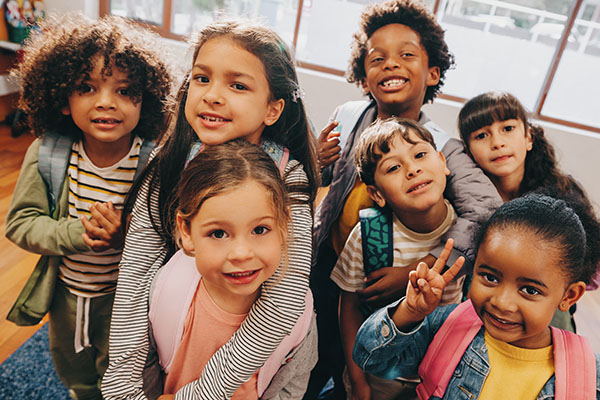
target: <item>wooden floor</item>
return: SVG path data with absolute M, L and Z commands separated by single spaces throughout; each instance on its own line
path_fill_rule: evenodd
M 6 320 L 6 315 L 35 265 L 39 256 L 32 254 L 20 249 L 5 238 L 5 220 L 13 190 L 26 149 L 33 140 L 32 136 L 24 135 L 18 138 L 11 138 L 9 127 L 0 123 L 0 364 L 8 357 L 38 329 L 41 325 L 30 327 L 19 327 Z

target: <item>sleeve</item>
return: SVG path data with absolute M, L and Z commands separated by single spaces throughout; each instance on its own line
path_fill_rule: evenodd
M 160 236 L 153 228 L 148 210 L 147 199 L 149 195 L 151 200 L 150 209 L 155 219 L 159 221 L 158 192 L 149 193 L 150 177 L 147 177 L 141 187 L 132 212 L 132 216 L 123 251 L 112 314 L 109 344 L 109 365 L 102 382 L 102 394 L 105 399 L 145 399 L 142 375 L 149 351 L 148 322 L 149 292 L 153 277 L 166 260 L 166 245 Z
M 90 250 L 83 240 L 82 235 L 86 230 L 78 219 L 69 219 L 68 217 L 52 218 L 48 201 L 47 187 L 38 170 L 38 152 L 41 140 L 37 139 L 29 147 L 24 159 L 7 216 L 5 234 L 7 238 L 25 250 L 42 255 L 57 256 L 80 253 Z M 63 190 L 60 198 L 66 204 L 67 191 Z
M 294 350 L 294 354 L 289 356 L 291 360 L 281 367 L 271 381 L 271 383 L 261 398 L 264 400 L 283 400 L 302 399 L 306 391 L 311 372 L 317 362 L 318 356 L 317 352 L 318 340 L 316 321 L 314 312 L 308 333 L 298 348 Z
M 176 394 L 175 399 L 229 399 L 240 385 L 245 382 L 259 369 L 278 346 L 286 335 L 290 333 L 298 318 L 304 312 L 305 302 L 305 295 L 308 288 L 311 262 L 312 228 L 312 211 L 307 193 L 291 193 L 290 196 L 296 201 L 290 208 L 292 221 L 288 245 L 288 265 L 285 273 L 279 269 L 263 286 L 261 296 L 254 305 L 239 329 L 228 342 L 215 353 L 204 368 L 201 378 L 181 388 Z M 293 171 L 287 176 L 287 184 L 307 183 L 307 178 L 303 168 L 295 168 L 298 162 L 290 162 L 285 171 Z
M 360 289 L 364 288 L 364 277 L 365 279 L 362 248 L 361 225 L 359 221 L 354 227 L 350 234 L 348 239 L 331 273 L 330 279 L 342 290 L 349 292 L 355 292 Z
M 453 204 L 458 217 L 456 222 L 443 237 L 440 245 L 430 253 L 438 258 L 447 238 L 453 238 L 455 242 L 453 251 L 448 261 L 449 266 L 460 256 L 465 256 L 466 260 L 465 264 L 470 270 L 475 258 L 475 251 L 472 238 L 476 225 L 502 204 L 502 200 L 495 187 L 490 180 L 468 155 L 462 142 L 456 139 L 450 139 L 442 150 L 447 162 L 447 166 L 450 172 L 445 193 L 445 197 Z
M 384 307 L 373 314 L 363 323 L 357 334 L 353 351 L 353 360 L 364 371 L 385 379 L 394 379 L 400 376 L 413 376 L 418 374 L 418 368 L 435 334 L 456 305 L 438 307 L 434 312 L 427 316 L 419 325 L 409 332 L 403 332 L 398 329 L 390 316 L 404 298 L 388 307 Z

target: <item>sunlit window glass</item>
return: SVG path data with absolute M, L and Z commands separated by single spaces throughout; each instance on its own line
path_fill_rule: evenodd
M 163 17 L 163 0 L 110 0 L 110 12 L 111 14 L 129 18 L 157 25 L 162 25 Z
M 242 17 L 258 21 L 268 26 L 277 32 L 288 44 L 292 42 L 297 10 L 297 0 L 172 0 L 172 32 L 177 34 L 188 35 L 199 30 L 204 26 L 220 18 L 231 18 Z
M 519 98 L 528 109 L 533 109 L 550 65 L 559 38 L 566 20 L 572 0 L 521 0 L 507 1 L 485 0 L 448 0 L 443 10 L 442 25 L 446 31 L 446 39 L 450 49 L 455 54 L 457 67 L 448 73 L 446 83 L 443 88 L 444 93 L 451 94 L 466 98 L 491 90 L 502 90 L 511 92 Z
M 584 2 L 568 40 L 568 44 L 562 57 L 542 110 L 542 114 L 555 118 L 564 119 L 593 126 L 600 127 L 600 114 L 598 110 L 598 94 L 600 90 L 600 81 L 596 77 L 600 69 L 600 3 Z

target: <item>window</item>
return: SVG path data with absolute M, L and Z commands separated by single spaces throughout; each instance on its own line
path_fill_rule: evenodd
M 600 80 L 596 79 L 596 71 L 600 71 L 600 2 L 596 0 L 426 0 L 427 7 L 436 11 L 437 17 L 446 32 L 446 40 L 456 59 L 457 67 L 447 73 L 442 97 L 463 100 L 488 90 L 506 90 L 516 95 L 527 108 L 543 119 L 578 127 L 600 133 L 600 117 L 597 111 L 596 95 L 600 90 Z M 301 66 L 342 76 L 346 69 L 350 51 L 349 47 L 361 10 L 371 0 L 140 0 L 100 0 L 100 15 L 110 13 L 128 17 L 147 23 L 166 37 L 180 38 L 193 32 L 223 14 L 234 17 L 258 18 L 280 34 L 285 41 L 296 48 L 296 56 Z

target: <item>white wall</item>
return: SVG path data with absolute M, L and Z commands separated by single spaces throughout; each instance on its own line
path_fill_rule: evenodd
M 61 13 L 73 11 L 80 11 L 91 18 L 97 18 L 98 16 L 99 5 L 98 0 L 45 0 L 46 11 L 50 14 L 53 13 Z
M 582 184 L 600 213 L 600 186 L 598 176 L 600 169 L 600 134 L 586 132 L 558 125 L 541 122 L 547 136 L 555 147 L 563 171 L 572 175 Z M 326 125 L 330 114 L 338 104 L 346 101 L 364 98 L 361 92 L 357 87 L 346 82 L 343 78 L 335 77 L 307 70 L 299 69 L 299 80 L 306 93 L 305 99 L 309 114 L 315 126 L 319 130 Z M 458 137 L 456 125 L 456 119 L 462 104 L 441 99 L 436 99 L 435 103 L 426 105 L 424 109 L 430 118 L 452 135 Z

